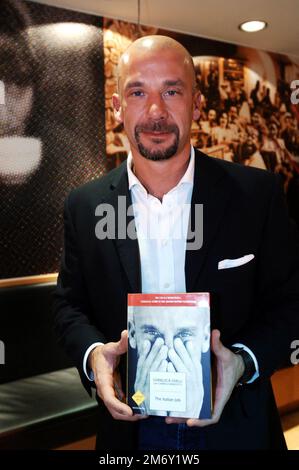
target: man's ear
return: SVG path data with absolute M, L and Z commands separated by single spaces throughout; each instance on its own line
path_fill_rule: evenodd
M 204 353 L 208 351 L 210 347 L 210 323 L 207 323 L 204 328 L 203 336 L 202 347 L 202 352 Z
M 122 123 L 123 122 L 122 115 L 122 110 L 120 96 L 116 93 L 114 93 L 112 97 L 112 102 L 114 111 L 114 115 L 115 119 L 118 123 Z
M 198 120 L 199 113 L 200 107 L 201 98 L 201 94 L 199 90 L 197 90 L 194 95 L 193 100 L 193 120 Z
M 132 349 L 136 349 L 137 348 L 136 335 L 136 331 L 134 321 L 129 321 L 128 324 L 128 330 L 129 342 L 130 346 Z

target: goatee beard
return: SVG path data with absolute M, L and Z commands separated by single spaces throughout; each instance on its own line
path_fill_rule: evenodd
M 135 128 L 135 137 L 138 147 L 139 153 L 148 160 L 157 161 L 167 160 L 177 153 L 179 142 L 179 128 L 175 124 L 169 125 L 171 124 L 160 123 L 159 122 L 155 123 L 142 125 L 137 125 Z M 140 140 L 140 134 L 143 132 L 153 132 L 170 133 L 174 134 L 175 138 L 173 144 L 168 147 L 164 149 L 158 150 L 151 150 L 143 145 Z M 159 140 L 159 136 L 157 134 L 157 140 Z

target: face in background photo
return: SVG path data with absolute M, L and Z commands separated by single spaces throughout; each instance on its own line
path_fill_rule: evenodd
M 27 135 L 26 131 L 32 110 L 35 91 L 34 76 L 36 76 L 36 68 L 33 51 L 31 47 L 28 32 L 30 24 L 30 19 L 25 3 L 12 0 L 0 0 L 0 9 L 1 13 L 0 24 L 0 86 L 1 90 L 0 109 L 0 183 L 6 185 L 19 185 L 26 182 L 39 167 L 42 156 L 40 139 Z
M 59 270 L 63 240 L 63 207 L 65 199 L 70 190 L 106 173 L 109 166 L 105 153 L 105 123 L 104 108 L 100 105 L 104 100 L 102 25 L 101 17 L 23 0 L 0 0 L 0 172 L 0 260 L 0 282 L 15 278 L 55 273 Z

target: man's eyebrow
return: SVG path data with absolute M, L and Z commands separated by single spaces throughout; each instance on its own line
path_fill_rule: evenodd
M 183 87 L 185 86 L 185 82 L 183 80 L 179 79 L 175 80 L 166 80 L 162 83 L 164 83 L 164 85 L 169 86 L 183 86 Z
M 133 81 L 126 84 L 125 89 L 129 89 L 137 87 L 142 87 L 144 84 L 144 82 L 140 81 Z
M 170 80 L 165 80 L 163 83 L 164 86 L 180 86 L 184 87 L 185 86 L 185 82 L 183 80 L 179 79 L 172 80 L 168 79 Z M 138 80 L 136 81 L 132 81 L 126 84 L 125 89 L 137 88 L 140 87 L 144 86 L 144 82 Z
M 144 324 L 140 327 L 143 329 L 150 329 L 148 328 L 157 330 L 159 329 L 154 325 L 152 324 Z
M 177 329 L 176 334 L 180 333 L 187 332 L 195 333 L 198 329 L 198 327 L 196 326 L 192 326 L 188 327 L 184 327 Z

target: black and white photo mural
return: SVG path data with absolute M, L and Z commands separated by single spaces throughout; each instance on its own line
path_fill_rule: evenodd
M 273 172 L 280 175 L 292 218 L 299 224 L 299 105 L 292 98 L 292 84 L 299 79 L 299 66 L 287 56 L 194 36 L 92 15 L 85 14 L 22 0 L 0 0 L 0 282 L 9 279 L 58 272 L 63 240 L 63 201 L 70 190 L 94 178 L 100 177 L 126 159 L 129 146 L 122 127 L 114 121 L 111 97 L 117 89 L 116 70 L 120 55 L 131 42 L 138 37 L 153 34 L 164 34 L 175 38 L 185 46 L 194 59 L 198 87 L 201 94 L 192 128 L 192 144 L 211 156 Z
M 105 53 L 106 133 L 107 155 L 114 158 L 116 166 L 127 156 L 128 142 L 122 128 L 115 123 L 112 110 L 111 97 L 116 90 L 116 67 L 118 58 L 128 45 L 139 36 L 150 34 L 161 34 L 173 37 L 185 46 L 192 56 L 195 64 L 197 83 L 201 96 L 192 126 L 192 144 L 209 155 L 248 166 L 252 166 L 279 174 L 284 188 L 291 216 L 299 224 L 299 93 L 291 87 L 297 83 L 299 89 L 299 66 L 286 56 L 255 49 L 155 28 L 144 27 L 140 30 L 137 25 L 104 17 L 104 49 Z
M 101 18 L 20 0 L 0 0 L 0 205 L 0 278 L 3 279 L 58 272 L 63 236 L 62 220 L 64 199 L 71 189 L 106 172 L 104 108 L 101 104 L 104 100 L 102 31 Z

